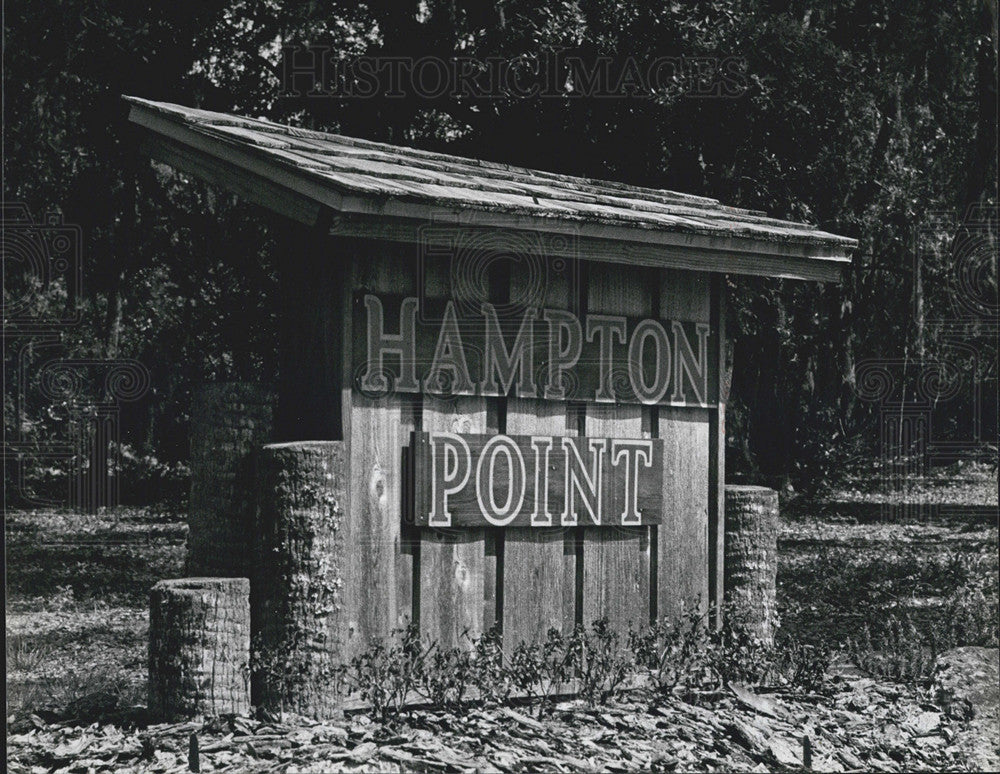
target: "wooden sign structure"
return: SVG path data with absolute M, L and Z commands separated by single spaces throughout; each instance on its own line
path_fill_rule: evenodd
M 321 611 L 293 604 L 305 628 L 319 615 L 344 660 L 408 621 L 443 647 L 462 644 L 496 624 L 507 647 L 605 617 L 619 631 L 722 598 L 726 371 L 725 276 L 742 274 L 825 281 L 838 279 L 855 241 L 701 197 L 511 167 L 132 98 L 130 114 L 150 155 L 275 212 L 281 290 L 279 372 L 272 441 L 334 443 L 338 452 L 311 469 L 337 482 L 337 552 L 318 564 L 338 571 L 336 604 Z

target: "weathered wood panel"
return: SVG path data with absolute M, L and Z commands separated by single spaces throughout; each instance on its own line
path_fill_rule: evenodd
M 348 648 L 351 655 L 358 653 L 376 636 L 387 636 L 393 629 L 408 624 L 412 615 L 412 548 L 403 544 L 402 513 L 405 480 L 403 467 L 404 449 L 415 426 L 413 396 L 394 394 L 374 398 L 353 390 L 349 397 L 349 432 L 351 456 L 351 507 L 348 526 L 351 549 L 346 579 L 351 593 L 345 594 L 349 623 Z M 353 276 L 350 284 L 362 284 L 387 292 L 411 293 L 415 287 L 415 275 L 411 258 L 398 249 L 376 249 L 371 246 L 344 240 L 337 245 L 353 252 Z
M 351 439 L 362 455 L 352 454 L 352 494 L 358 539 L 372 540 L 355 558 L 359 586 L 372 589 L 358 595 L 356 622 L 358 642 L 402 624 L 411 608 L 425 635 L 444 644 L 464 643 L 463 634 L 475 637 L 499 618 L 509 647 L 522 640 L 539 641 L 550 626 L 567 630 L 575 620 L 588 623 L 605 616 L 622 629 L 643 624 L 652 615 L 669 615 L 679 610 L 680 603 L 708 599 L 709 484 L 711 445 L 710 409 L 587 403 L 577 409 L 573 403 L 539 399 L 387 395 L 379 398 L 353 389 L 348 392 Z M 432 432 L 572 435 L 578 431 L 589 437 L 663 439 L 662 526 L 652 528 L 589 527 L 581 530 L 508 527 L 488 530 L 458 527 L 440 530 L 406 526 L 402 512 L 412 521 L 416 511 L 407 491 L 407 451 L 413 431 Z M 695 273 L 663 271 L 637 277 L 599 266 L 589 268 L 586 314 L 621 314 L 631 319 L 655 317 L 708 322 L 708 279 Z M 413 274 L 414 258 L 380 248 L 377 257 L 369 253 L 360 261 L 346 293 L 362 288 L 399 297 L 420 293 L 422 283 Z M 445 262 L 424 265 L 423 299 L 455 298 Z M 546 295 L 545 308 L 569 307 L 567 290 Z M 417 538 L 408 552 L 407 531 Z M 710 357 L 717 358 L 720 347 L 711 346 Z
M 831 282 L 840 282 L 849 260 L 842 257 L 846 251 L 813 251 L 812 260 L 796 259 L 791 253 L 796 246 L 784 247 L 778 242 L 752 244 L 759 252 L 733 252 L 733 239 L 726 244 L 716 238 L 702 248 L 691 244 L 690 235 L 655 231 L 656 236 L 678 241 L 678 244 L 655 244 L 649 241 L 617 241 L 613 238 L 588 235 L 585 223 L 581 234 L 579 221 L 566 228 L 570 233 L 577 232 L 579 239 L 565 241 L 573 246 L 564 248 L 562 254 L 572 258 L 619 265 L 621 271 L 631 271 L 637 268 L 670 268 L 701 273 L 722 272 L 733 274 Z M 420 225 L 426 218 L 426 214 L 405 220 L 388 222 L 380 215 L 357 215 L 344 212 L 335 225 L 336 234 L 419 244 L 423 236 Z M 531 223 L 525 220 L 503 218 L 480 229 L 491 233 L 500 227 L 529 239 L 533 237 Z M 783 254 L 767 254 L 767 249 L 773 249 Z M 628 236 L 622 230 L 617 237 Z
M 673 616 L 697 602 L 704 612 L 709 603 L 708 568 L 709 464 L 709 424 L 711 417 L 709 410 L 690 408 L 661 408 L 658 417 L 658 434 L 664 443 L 665 474 L 664 521 L 656 530 L 657 584 L 657 616 Z M 673 315 L 696 321 L 710 322 L 709 275 L 675 270 L 665 270 L 660 273 L 659 313 Z
M 582 562 L 582 622 L 586 625 L 605 617 L 619 632 L 645 625 L 650 617 L 649 528 L 644 527 L 583 528 Z M 638 271 L 624 272 L 607 265 L 590 265 L 587 279 L 587 312 L 646 316 L 652 309 L 655 289 L 646 273 Z M 649 437 L 651 409 L 634 405 L 602 405 L 587 403 L 584 416 L 584 435 L 629 438 Z
M 710 309 L 710 292 L 711 274 L 671 269 L 664 269 L 659 272 L 659 304 L 658 315 L 698 322 L 711 322 Z
M 484 619 L 486 562 L 485 555 L 485 531 L 480 528 L 447 529 L 421 528 L 419 551 L 419 584 L 417 609 L 421 633 L 444 648 L 465 645 L 482 633 Z M 488 428 L 486 399 L 479 397 L 457 397 L 449 399 L 426 395 L 422 405 L 421 430 L 461 433 L 486 433 Z M 450 280 L 450 263 L 446 260 L 429 258 L 422 262 L 423 283 L 427 296 L 433 298 L 455 298 L 455 291 Z
M 566 633 L 572 630 L 576 614 L 576 568 L 575 529 L 557 527 L 550 529 L 531 529 L 512 527 L 504 530 L 504 562 L 501 582 L 503 605 L 501 622 L 504 640 L 508 650 L 521 642 L 540 642 L 551 627 Z M 550 257 L 539 262 L 536 271 L 512 272 L 509 279 L 510 303 L 518 309 L 540 303 L 548 308 L 570 309 L 571 289 L 576 283 L 577 263 Z M 569 420 L 566 403 L 512 397 L 507 399 L 505 431 L 512 434 L 545 433 L 556 435 L 575 435 L 577 423 Z
M 468 642 L 463 635 L 474 638 L 483 633 L 485 564 L 485 531 L 481 528 L 442 528 L 420 528 L 419 591 L 419 620 L 422 633 L 443 647 L 453 647 Z M 481 398 L 459 397 L 451 401 L 430 401 L 423 406 L 422 425 L 424 429 L 452 432 L 486 432 L 485 400 Z
M 539 642 L 551 627 L 566 633 L 573 628 L 575 613 L 575 567 L 574 530 L 567 528 L 536 529 L 511 527 L 504 531 L 503 617 L 502 622 L 504 641 L 510 648 L 521 642 Z M 568 434 L 566 410 L 561 404 L 546 403 L 536 400 L 510 399 L 507 414 L 507 432 L 537 431 Z
M 661 409 L 658 420 L 659 434 L 664 444 L 664 519 L 657 528 L 656 541 L 657 563 L 657 616 L 673 616 L 697 603 L 704 610 L 708 603 L 708 514 L 709 418 L 707 410 Z
M 718 332 L 717 341 L 722 342 L 715 353 L 719 365 L 716 371 L 719 382 L 718 391 L 719 401 L 710 419 L 709 460 L 709 558 L 709 598 L 716 611 L 714 624 L 721 627 L 724 583 L 725 485 L 725 454 L 726 440 L 725 427 L 726 401 L 728 394 L 725 336 L 726 326 L 726 278 L 724 274 L 716 274 L 711 277 L 710 299 L 712 328 Z

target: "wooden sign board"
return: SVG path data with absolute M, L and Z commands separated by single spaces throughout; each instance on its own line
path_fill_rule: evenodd
M 546 436 L 520 436 L 423 432 L 412 434 L 414 521 L 419 526 L 444 527 L 462 526 L 531 527 L 584 526 L 642 526 L 661 522 L 663 507 L 663 440 Z
M 566 310 L 529 308 L 505 309 L 486 303 L 471 305 L 449 300 L 432 300 L 358 292 L 354 299 L 354 387 L 369 396 L 379 397 L 394 393 L 499 396 L 594 402 L 707 407 L 717 400 L 715 369 L 717 344 L 708 324 L 674 320 L 644 319 L 608 314 L 587 314 L 583 319 Z

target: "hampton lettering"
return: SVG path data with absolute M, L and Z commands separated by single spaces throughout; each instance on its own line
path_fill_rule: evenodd
M 496 396 L 627 403 L 707 406 L 710 399 L 710 326 L 705 323 L 629 318 L 617 315 L 589 314 L 582 319 L 567 310 L 527 308 L 501 318 L 493 304 L 481 303 L 476 315 L 460 315 L 457 303 L 445 300 L 422 309 L 419 298 L 387 298 L 362 293 L 356 303 L 355 324 L 364 337 L 355 337 L 358 386 L 362 392 L 383 394 L 391 392 Z

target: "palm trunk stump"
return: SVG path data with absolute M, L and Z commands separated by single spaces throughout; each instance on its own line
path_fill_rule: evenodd
M 204 716 L 248 714 L 250 708 L 249 673 L 250 621 L 249 598 L 249 581 L 244 578 L 187 578 L 161 581 L 153 586 L 150 597 L 149 680 L 149 709 L 154 716 L 166 720 Z
M 254 636 L 253 697 L 255 706 L 274 712 L 286 711 L 318 718 L 336 715 L 339 698 L 339 670 L 342 660 L 346 624 L 342 598 L 346 563 L 344 518 L 349 479 L 345 443 L 338 441 L 318 441 L 265 445 L 258 458 L 258 522 L 255 530 L 256 550 L 251 586 L 251 604 Z
M 779 508 L 777 491 L 757 486 L 727 486 L 725 493 L 724 599 L 727 607 L 726 612 L 734 623 L 740 624 L 766 644 L 772 645 L 777 624 L 776 605 L 777 540 Z
M 191 425 L 191 490 L 189 506 L 189 526 L 187 571 L 191 576 L 244 577 L 249 574 L 247 536 L 252 520 L 253 453 L 270 439 L 272 424 L 272 399 L 268 391 L 258 385 L 240 382 L 221 382 L 204 385 L 196 391 L 192 404 Z

